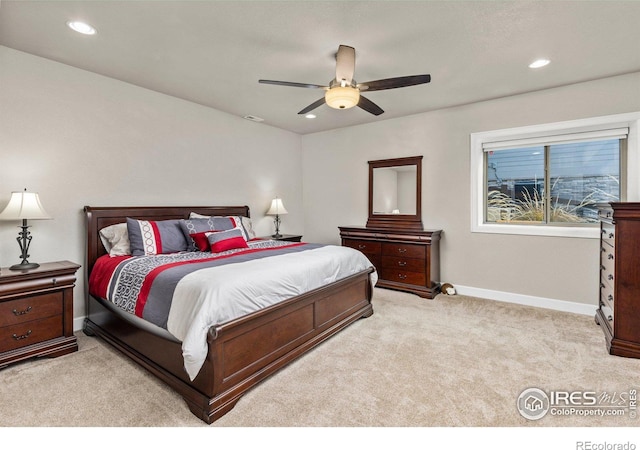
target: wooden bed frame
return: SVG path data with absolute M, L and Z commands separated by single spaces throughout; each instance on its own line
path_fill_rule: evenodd
M 86 334 L 100 337 L 163 381 L 183 397 L 192 413 L 207 423 L 211 423 L 232 409 L 243 394 L 259 382 L 360 318 L 372 315 L 370 275 L 372 268 L 334 283 L 210 329 L 207 336 L 208 354 L 205 363 L 195 379 L 191 381 L 183 367 L 181 343 L 166 333 L 138 326 L 140 319 L 119 313 L 106 301 L 88 295 L 88 279 L 97 258 L 106 253 L 99 236 L 99 230 L 112 224 L 125 222 L 127 217 L 149 220 L 186 219 L 191 211 L 206 215 L 236 215 L 249 217 L 248 206 L 196 207 L 95 207 L 85 206 L 87 230 L 86 286 L 87 312 L 84 328 Z

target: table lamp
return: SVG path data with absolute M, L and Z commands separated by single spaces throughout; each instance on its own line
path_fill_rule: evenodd
M 18 235 L 17 240 L 21 250 L 21 255 L 22 263 L 13 265 L 9 268 L 12 270 L 27 270 L 39 267 L 38 263 L 30 263 L 28 260 L 29 256 L 28 252 L 32 237 L 28 229 L 27 219 L 49 219 L 51 218 L 42 207 L 37 193 L 27 192 L 26 189 L 21 192 L 12 192 L 9 202 L 2 212 L 0 212 L 0 220 L 7 221 L 22 220 L 21 231 Z
M 280 198 L 273 199 L 270 207 L 266 214 L 267 215 L 271 215 L 275 216 L 274 222 L 275 226 L 275 234 L 272 235 L 273 238 L 280 238 L 283 236 L 279 233 L 280 217 L 278 216 L 288 213 L 283 204 Z

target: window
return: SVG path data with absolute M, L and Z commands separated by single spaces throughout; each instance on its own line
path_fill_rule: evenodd
M 629 152 L 633 161 L 637 159 L 637 131 L 640 114 L 632 114 L 482 133 L 471 134 L 472 186 L 472 231 L 479 232 L 587 237 L 598 237 L 598 208 L 601 203 L 626 200 L 628 188 L 626 184 Z
M 621 189 L 620 168 L 621 155 L 625 153 L 627 133 L 625 129 L 622 138 L 557 144 L 519 148 L 506 148 L 500 151 L 490 150 L 485 151 L 485 187 L 486 191 L 485 212 L 485 223 L 515 223 L 569 225 L 596 225 L 598 221 L 598 204 L 613 201 L 619 201 Z

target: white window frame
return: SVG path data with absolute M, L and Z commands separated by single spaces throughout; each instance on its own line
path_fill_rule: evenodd
M 471 232 L 486 233 L 566 237 L 589 238 L 598 239 L 600 235 L 599 229 L 594 227 L 567 227 L 551 225 L 534 225 L 485 223 L 484 206 L 485 198 L 484 143 L 550 137 L 563 134 L 596 132 L 614 128 L 628 128 L 626 159 L 626 163 L 622 162 L 621 167 L 626 168 L 626 192 L 620 192 L 624 201 L 640 201 L 640 112 L 628 113 L 568 121 L 474 133 L 470 134 L 471 227 Z

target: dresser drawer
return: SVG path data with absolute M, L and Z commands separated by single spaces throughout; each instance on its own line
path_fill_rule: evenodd
M 389 256 L 382 256 L 382 267 L 396 270 L 399 269 L 414 272 L 424 272 L 425 268 L 425 260 L 417 258 L 412 258 Z
M 376 255 L 380 254 L 381 250 L 381 244 L 380 242 L 364 240 L 348 239 L 343 239 L 343 245 L 356 249 L 367 255 Z
M 425 246 L 421 245 L 414 244 L 394 243 L 382 243 L 382 252 L 383 256 L 400 256 L 408 258 L 418 258 L 425 259 L 426 255 Z
M 601 252 L 600 265 L 601 276 L 609 280 L 609 275 L 615 276 L 615 255 L 613 249 L 607 245 L 602 244 Z
M 61 291 L 38 295 L 25 298 L 2 302 L 0 304 L 0 327 L 8 326 L 57 315 L 62 315 L 63 307 L 63 295 Z
M 413 272 L 406 270 L 391 268 L 387 268 L 383 267 L 380 271 L 380 278 L 387 281 L 391 281 L 399 283 L 414 285 L 419 286 L 425 286 L 426 280 L 424 271 L 420 273 L 421 272 Z
M 0 352 L 4 352 L 37 343 L 63 336 L 63 328 L 62 315 L 37 320 L 0 328 Z
M 601 222 L 601 242 L 605 243 L 614 248 L 615 242 L 615 225 L 611 223 L 607 222 Z
M 601 281 L 600 286 L 600 301 L 613 309 L 614 305 L 614 291 L 613 287 L 606 283 Z

